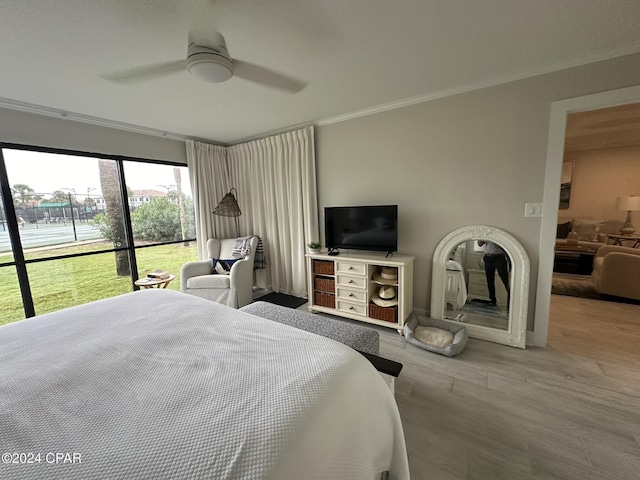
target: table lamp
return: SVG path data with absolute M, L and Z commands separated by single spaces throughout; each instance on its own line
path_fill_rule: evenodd
M 633 195 L 631 196 L 625 196 L 617 198 L 616 207 L 619 210 L 627 210 L 627 215 L 626 220 L 623 226 L 619 230 L 622 235 L 632 235 L 636 232 L 631 222 L 631 212 L 640 210 L 640 195 Z

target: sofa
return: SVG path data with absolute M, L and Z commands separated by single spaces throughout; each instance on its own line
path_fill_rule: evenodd
M 601 294 L 608 295 L 630 299 L 640 300 L 640 249 L 620 246 L 603 245 L 596 252 L 593 263 L 593 270 L 591 274 L 592 283 L 597 292 Z
M 557 226 L 556 245 L 561 247 L 568 244 L 567 238 L 571 232 L 576 239 L 578 245 L 586 247 L 596 251 L 602 246 L 611 243 L 607 234 L 619 234 L 619 230 L 623 223 L 622 221 L 614 220 L 600 220 L 589 217 L 583 217 L 567 218 L 559 217 Z

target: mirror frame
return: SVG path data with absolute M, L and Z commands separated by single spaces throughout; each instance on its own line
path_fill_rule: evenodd
M 517 273 L 510 276 L 511 301 L 508 331 L 467 323 L 463 323 L 470 337 L 491 341 L 524 349 L 526 345 L 526 338 L 529 284 L 530 280 L 530 261 L 525 249 L 517 239 L 507 232 L 501 229 L 486 225 L 473 225 L 460 228 L 450 233 L 441 240 L 433 255 L 430 316 L 434 318 L 458 325 L 462 323 L 445 318 L 445 311 L 446 307 L 445 296 L 446 262 L 452 249 L 461 243 L 471 240 L 483 240 L 495 243 L 502 247 L 507 253 L 512 263 L 512 272 Z

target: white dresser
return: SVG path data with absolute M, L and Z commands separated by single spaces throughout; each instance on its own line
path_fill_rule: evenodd
M 322 312 L 396 329 L 401 332 L 407 318 L 413 310 L 413 264 L 415 257 L 406 255 L 394 255 L 388 258 L 383 254 L 341 254 L 337 256 L 330 256 L 326 253 L 306 254 L 307 263 L 309 312 Z M 398 304 L 394 306 L 382 307 L 371 302 L 371 297 L 377 292 L 381 285 L 389 285 L 395 288 Z M 397 280 L 390 281 L 375 280 L 383 266 L 397 270 Z

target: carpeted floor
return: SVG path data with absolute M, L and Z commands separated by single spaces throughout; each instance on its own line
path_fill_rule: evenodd
M 295 309 L 307 302 L 307 298 L 300 298 L 293 296 L 281 293 L 272 292 L 268 294 L 254 299 L 254 301 L 262 301 L 278 305 Z

